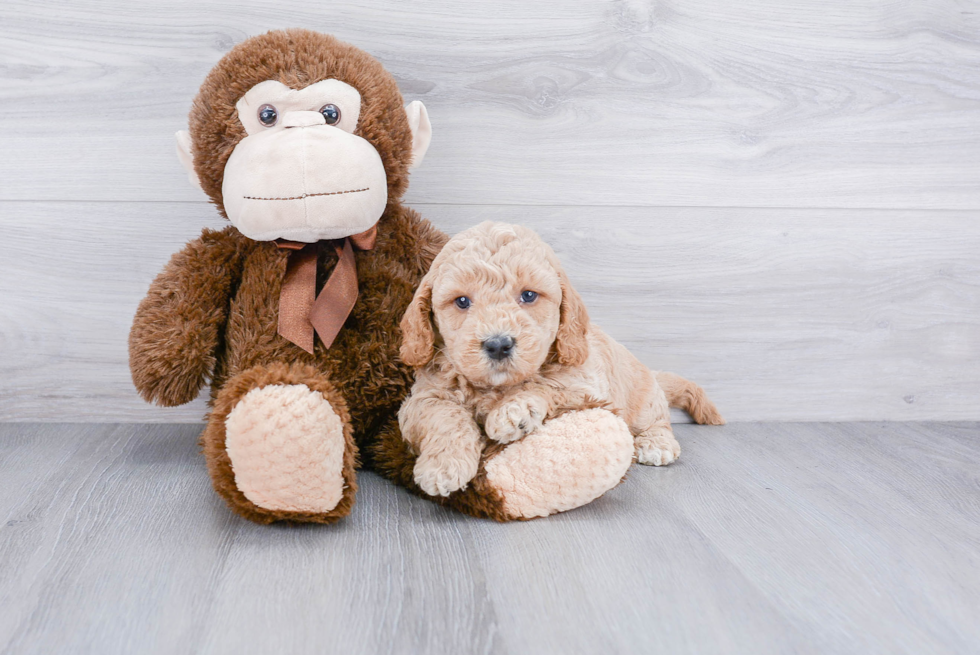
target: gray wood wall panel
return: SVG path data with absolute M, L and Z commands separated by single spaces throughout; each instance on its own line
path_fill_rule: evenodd
M 0 96 L 7 126 L 0 133 L 0 198 L 26 200 L 199 200 L 173 159 L 173 132 L 184 127 L 190 102 L 206 72 L 236 41 L 271 28 L 298 26 L 333 32 L 375 54 L 397 76 L 407 98 L 426 101 L 435 127 L 435 141 L 409 195 L 413 203 L 516 204 L 980 208 L 980 7 L 970 1 L 893 2 L 838 0 L 663 1 L 597 0 L 393 3 L 377 0 L 350 2 L 151 2 L 147 0 L 5 1 L 0 7 Z
M 980 419 L 980 223 L 973 212 L 924 210 L 625 208 L 417 205 L 418 210 L 451 234 L 485 219 L 524 223 L 538 230 L 555 247 L 589 306 L 594 320 L 652 367 L 674 370 L 704 384 L 729 420 L 783 420 Z M 170 255 L 206 226 L 221 226 L 212 207 L 202 203 L 6 202 L 0 222 L 6 240 L 0 266 L 0 351 L 0 420 L 87 420 L 198 421 L 205 410 L 201 402 L 180 409 L 160 410 L 145 405 L 133 391 L 126 362 L 126 337 L 135 306 Z
M 132 312 L 149 282 L 173 251 L 217 219 L 175 161 L 173 138 L 205 73 L 235 42 L 268 29 L 301 26 L 334 33 L 374 53 L 396 76 L 407 100 L 423 99 L 435 124 L 435 139 L 423 166 L 414 173 L 408 200 L 450 233 L 489 217 L 538 227 L 561 253 L 599 322 L 652 366 L 674 369 L 705 384 L 730 420 L 980 419 L 979 252 L 980 211 L 980 6 L 974 1 L 875 2 L 567 0 L 557 3 L 364 2 L 150 2 L 146 0 L 8 0 L 0 5 L 0 154 L 0 420 L 200 421 L 204 401 L 171 411 L 148 407 L 132 392 L 124 345 Z

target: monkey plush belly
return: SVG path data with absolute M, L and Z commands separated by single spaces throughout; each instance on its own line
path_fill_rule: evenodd
M 221 389 L 227 379 L 256 366 L 285 361 L 303 362 L 328 378 L 348 403 L 356 442 L 363 448 L 370 443 L 383 423 L 393 416 L 412 384 L 411 369 L 399 361 L 397 325 L 412 296 L 416 282 L 409 268 L 390 265 L 389 254 L 381 248 L 357 254 L 359 287 L 358 301 L 329 349 L 318 339 L 313 354 L 307 353 L 278 334 L 279 296 L 288 253 L 269 243 L 254 243 L 243 264 L 241 281 L 231 301 L 226 335 L 213 383 L 215 390 Z M 326 244 L 319 254 L 317 277 L 321 288 L 336 264 L 337 254 Z
M 219 347 L 212 388 L 212 411 L 202 440 L 214 486 L 235 511 L 256 522 L 283 520 L 329 523 L 348 514 L 354 502 L 357 462 L 369 464 L 380 431 L 396 422 L 396 413 L 412 382 L 411 370 L 398 360 L 398 321 L 409 302 L 420 271 L 391 261 L 400 248 L 383 238 L 374 251 L 357 253 L 359 295 L 352 311 L 329 348 L 318 338 L 312 355 L 278 334 L 279 294 L 288 253 L 271 244 L 244 240 L 240 282 L 230 297 L 224 343 Z M 318 261 L 318 278 L 327 279 L 338 259 L 328 246 Z M 445 240 L 439 232 L 431 231 L 438 241 Z M 399 222 L 382 218 L 382 224 Z

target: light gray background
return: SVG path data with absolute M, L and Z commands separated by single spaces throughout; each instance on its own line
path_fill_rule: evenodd
M 334 33 L 376 55 L 396 77 L 406 99 L 426 102 L 435 129 L 432 145 L 406 199 L 441 228 L 453 233 L 488 218 L 525 223 L 539 230 L 556 247 L 597 322 L 653 368 L 672 369 L 704 384 L 729 420 L 980 419 L 980 3 L 955 1 L 749 0 L 495 2 L 134 2 L 130 0 L 6 1 L 0 5 L 0 231 L 0 420 L 103 421 L 200 421 L 204 401 L 171 411 L 146 406 L 129 381 L 125 342 L 134 308 L 167 258 L 204 227 L 221 225 L 216 213 L 189 184 L 175 157 L 173 132 L 184 127 L 191 100 L 207 71 L 233 44 L 271 28 L 301 26 Z

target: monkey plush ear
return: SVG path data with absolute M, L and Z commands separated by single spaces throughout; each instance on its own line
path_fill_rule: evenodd
M 194 167 L 192 151 L 192 142 L 191 137 L 188 131 L 177 131 L 176 136 L 177 147 L 176 147 L 178 159 L 187 172 L 188 178 L 192 185 L 199 189 L 202 189 Z
M 555 342 L 559 363 L 569 366 L 580 366 L 584 364 L 589 354 L 587 336 L 590 319 L 585 305 L 579 294 L 571 285 L 566 274 L 559 266 L 557 270 L 561 285 L 562 297 L 560 305 L 560 322 Z
M 417 167 L 422 161 L 430 143 L 432 131 L 431 125 L 426 109 L 421 101 L 414 101 L 405 106 L 410 128 L 413 136 L 412 149 L 412 159 L 411 168 Z
M 400 358 L 406 364 L 413 367 L 425 366 L 434 356 L 435 334 L 432 322 L 432 284 L 429 278 L 431 271 L 424 277 L 401 321 L 402 341 L 400 349 Z

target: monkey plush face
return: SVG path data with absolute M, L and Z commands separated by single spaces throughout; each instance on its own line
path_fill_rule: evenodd
M 328 36 L 299 29 L 259 36 L 231 51 L 218 65 L 206 81 L 192 111 L 192 132 L 178 132 L 178 154 L 193 180 L 207 192 L 244 236 L 261 241 L 281 238 L 303 242 L 346 237 L 370 229 L 382 217 L 391 191 L 401 194 L 408 165 L 417 165 L 427 149 L 431 132 L 425 107 L 417 101 L 404 108 L 379 104 L 378 99 L 400 98 L 393 81 L 380 65 L 364 53 Z M 254 52 L 241 53 L 242 46 L 267 48 L 256 67 Z M 263 71 L 269 77 L 256 79 Z
M 238 115 L 248 135 L 236 146 L 225 167 L 222 193 L 227 216 L 245 236 L 257 240 L 286 239 L 305 242 L 346 237 L 369 229 L 383 213 L 387 199 L 386 175 L 380 156 L 369 142 L 354 134 L 360 108 L 360 93 L 349 85 L 332 78 L 296 91 L 275 80 L 264 81 L 250 89 L 237 104 Z

